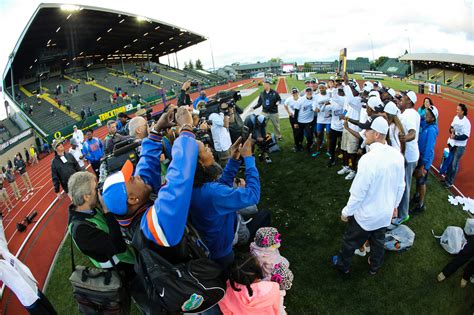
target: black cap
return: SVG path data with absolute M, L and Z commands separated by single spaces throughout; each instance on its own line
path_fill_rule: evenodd
M 293 94 L 298 93 L 298 89 L 296 88 L 292 88 L 291 93 Z
M 310 87 L 308 87 L 304 90 L 307 92 L 311 92 L 314 90 Z
M 305 80 L 305 84 L 311 83 L 311 81 L 309 80 Z
M 129 116 L 124 112 L 120 112 L 117 116 L 120 118 L 129 118 Z
M 312 84 L 316 84 L 316 80 L 314 79 L 312 79 L 311 82 Z

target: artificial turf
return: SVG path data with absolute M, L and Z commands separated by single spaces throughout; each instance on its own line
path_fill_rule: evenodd
M 342 276 L 330 266 L 330 257 L 339 251 L 345 224 L 340 219 L 340 213 L 347 201 L 351 183 L 335 173 L 340 167 L 340 159 L 333 168 L 326 168 L 327 158 L 323 155 L 313 158 L 304 153 L 292 153 L 291 129 L 287 119 L 282 119 L 281 124 L 284 141 L 280 142 L 281 152 L 271 154 L 272 164 L 257 163 L 261 178 L 262 192 L 259 208 L 272 211 L 273 224 L 281 232 L 283 241 L 280 251 L 290 262 L 290 266 L 295 276 L 292 289 L 288 292 L 285 301 L 288 314 L 468 314 L 474 312 L 474 285 L 470 283 L 466 289 L 459 288 L 461 270 L 442 283 L 437 283 L 436 276 L 442 268 L 452 257 L 444 251 L 431 233 L 432 228 L 439 235 L 449 225 L 464 226 L 467 215 L 460 207 L 451 206 L 447 200 L 449 192 L 442 187 L 433 176 L 429 178 L 425 212 L 412 218 L 407 224 L 417 235 L 412 249 L 402 252 L 386 252 L 384 267 L 376 276 L 368 275 L 367 257 L 354 257 L 350 275 Z M 68 279 L 70 273 L 69 242 L 65 242 L 60 252 L 46 292 L 59 314 L 77 314 L 77 309 L 72 298 L 72 291 Z M 244 108 L 259 94 L 255 93 L 241 101 L 240 106 Z M 296 86 L 300 88 L 305 85 L 300 81 L 287 79 L 288 88 Z M 88 263 L 82 255 L 77 254 L 80 263 Z M 132 314 L 139 314 L 134 309 Z

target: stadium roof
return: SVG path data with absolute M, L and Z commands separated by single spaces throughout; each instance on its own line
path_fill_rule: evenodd
M 455 54 L 439 53 L 411 53 L 403 56 L 398 59 L 401 61 L 426 61 L 439 62 L 464 65 L 474 66 L 474 56 L 470 55 Z
M 88 6 L 53 4 L 40 4 L 26 26 L 15 47 L 4 75 L 7 73 L 13 55 L 13 67 L 15 76 L 22 75 L 28 71 L 32 72 L 40 68 L 39 64 L 46 63 L 60 59 L 65 66 L 86 60 L 98 60 L 102 61 L 122 55 L 126 58 L 142 57 L 143 59 L 152 58 L 156 60 L 157 57 L 176 52 L 206 40 L 205 36 L 183 29 L 179 27 L 149 18 L 108 9 Z
M 259 63 L 247 64 L 234 66 L 232 67 L 238 71 L 240 71 L 251 70 L 265 68 L 276 68 L 281 66 L 281 63 L 277 62 L 257 62 Z

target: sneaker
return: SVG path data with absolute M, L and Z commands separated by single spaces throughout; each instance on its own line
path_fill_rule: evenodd
M 370 246 L 365 246 L 365 251 L 368 253 L 370 253 Z
M 418 214 L 422 213 L 425 209 L 424 205 L 419 205 L 415 207 L 410 211 L 413 214 Z
M 271 164 L 272 162 L 271 158 L 270 157 L 266 157 L 265 160 L 265 161 L 267 164 Z
M 349 167 L 347 166 L 343 166 L 342 169 L 341 169 L 336 173 L 339 175 L 343 175 L 349 173 L 351 171 Z
M 437 281 L 440 282 L 444 281 L 446 278 L 443 272 L 442 272 L 438 274 L 437 277 Z
M 469 281 L 462 278 L 460 284 L 460 286 L 461 288 L 465 288 L 467 286 L 468 282 Z
M 349 269 L 344 269 L 342 265 L 340 264 L 339 263 L 339 258 L 336 254 L 334 257 L 333 255 L 331 259 L 333 267 L 337 268 L 335 269 L 337 270 L 343 274 L 347 275 L 348 273 L 349 275 Z
M 349 174 L 345 177 L 345 180 L 350 180 L 354 179 L 355 175 L 356 177 L 356 172 L 351 170 L 350 170 Z
M 372 269 L 371 264 L 371 259 L 370 259 L 371 257 L 369 256 L 367 261 L 369 265 L 369 274 L 373 276 L 375 276 L 378 272 L 378 270 L 376 270 Z
M 326 157 L 327 155 L 330 159 L 331 155 L 329 152 L 324 153 L 326 154 Z
M 415 195 L 410 201 L 409 205 L 411 206 L 409 207 L 414 207 L 416 205 L 420 202 L 419 197 Z
M 359 250 L 361 249 L 356 249 L 354 252 L 354 254 L 362 257 L 366 256 L 367 253 L 366 250 L 362 251 Z
M 392 224 L 397 226 L 406 222 L 410 219 L 410 215 L 405 216 L 407 217 L 401 218 L 397 218 L 392 220 Z
M 315 152 L 310 156 L 315 157 L 316 157 L 320 155 L 320 151 L 317 151 Z

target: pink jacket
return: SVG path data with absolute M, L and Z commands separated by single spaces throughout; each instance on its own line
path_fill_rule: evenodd
M 250 297 L 247 289 L 245 285 L 236 284 L 236 287 L 240 289 L 240 291 L 233 290 L 228 281 L 227 284 L 227 288 L 225 296 L 219 303 L 219 307 L 224 315 L 253 315 L 251 314 L 260 315 L 264 314 L 267 315 L 280 315 L 280 292 L 278 283 L 267 281 L 259 281 L 251 285 L 254 294 Z
M 270 280 L 272 270 L 275 264 L 281 263 L 285 264 L 289 266 L 288 260 L 284 257 L 280 255 L 278 248 L 272 247 L 258 247 L 253 241 L 250 245 L 250 251 L 253 256 L 256 257 L 260 264 L 261 265 L 264 277 L 263 280 Z

